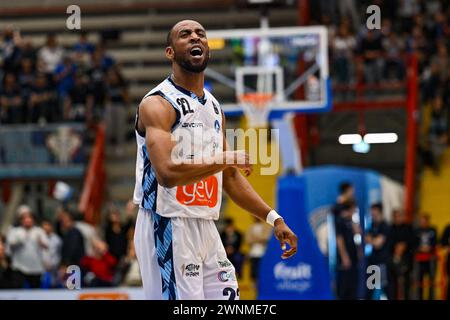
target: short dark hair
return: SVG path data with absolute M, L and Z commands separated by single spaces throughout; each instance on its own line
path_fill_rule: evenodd
M 232 218 L 225 218 L 224 221 L 225 225 L 228 226 L 233 225 L 234 222 Z
M 166 41 L 166 47 L 168 47 L 172 45 L 172 32 L 175 25 L 173 25 L 170 29 L 168 33 L 167 32 Z
M 371 205 L 371 209 L 376 209 L 380 211 L 382 214 L 383 208 L 383 207 L 381 203 L 376 203 Z
M 353 188 L 353 186 L 350 182 L 346 181 L 347 182 L 342 182 L 339 186 L 339 190 L 340 194 L 342 194 L 346 192 L 351 188 Z

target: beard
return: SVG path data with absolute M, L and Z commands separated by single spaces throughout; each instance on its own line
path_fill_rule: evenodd
M 194 73 L 199 73 L 203 72 L 206 68 L 208 64 L 209 60 L 209 50 L 208 50 L 204 52 L 204 59 L 202 63 L 200 64 L 195 64 L 197 65 L 192 64 L 187 55 L 181 55 L 176 52 L 175 53 L 174 58 L 175 62 L 181 66 L 184 69 L 189 72 Z

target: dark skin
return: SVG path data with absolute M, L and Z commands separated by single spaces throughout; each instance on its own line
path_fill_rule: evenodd
M 213 162 L 207 161 L 203 163 L 174 163 L 171 158 L 171 153 L 176 143 L 171 138 L 171 128 L 176 119 L 176 112 L 165 99 L 157 95 L 145 98 L 140 104 L 139 111 L 138 129 L 146 134 L 146 144 L 151 162 L 154 167 L 158 183 L 164 187 L 171 188 L 176 186 L 196 183 L 218 172 L 223 172 L 223 189 L 236 204 L 264 222 L 271 209 L 256 192 L 239 170 L 243 170 L 246 175 L 251 174 L 252 170 L 248 154 L 242 150 L 229 152 L 224 134 L 223 152 Z M 172 80 L 178 85 L 195 93 L 198 97 L 203 97 L 204 73 L 201 66 L 206 66 L 209 55 L 209 48 L 205 30 L 202 25 L 195 21 L 185 20 L 176 24 L 173 28 L 170 35 L 170 44 L 165 51 L 167 59 L 172 62 Z M 297 253 L 297 237 L 281 218 L 274 221 L 274 234 L 280 242 L 283 252 L 281 257 L 285 259 Z M 201 49 L 201 55 L 192 55 L 191 50 L 196 47 Z M 225 116 L 221 128 L 225 128 Z

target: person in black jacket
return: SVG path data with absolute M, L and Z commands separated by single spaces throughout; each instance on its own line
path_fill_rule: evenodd
M 236 271 L 236 275 L 239 277 L 241 273 L 243 262 L 244 257 L 240 250 L 241 245 L 242 241 L 242 235 L 235 229 L 234 224 L 232 219 L 228 218 L 225 221 L 225 228 L 220 234 L 223 245 L 227 254 L 227 256 L 230 261 L 234 266 Z
M 85 254 L 85 250 L 84 241 L 83 237 L 81 233 L 75 226 L 75 222 L 73 214 L 67 211 L 62 211 L 59 216 L 62 234 L 61 264 L 60 270 L 64 275 L 66 272 L 66 268 L 71 265 L 79 265 L 82 258 Z
M 358 286 L 358 265 L 361 257 L 360 248 L 358 241 L 354 241 L 361 235 L 361 230 L 359 224 L 353 222 L 352 217 L 356 209 L 356 203 L 352 199 L 341 204 L 339 214 L 336 218 L 335 222 L 336 238 L 337 259 L 336 270 L 336 294 L 338 299 L 343 300 L 354 300 L 358 298 L 357 294 Z
M 447 252 L 446 265 L 447 284 L 447 288 L 446 299 L 450 301 L 450 224 L 448 225 L 447 225 L 444 231 L 443 235 L 441 239 L 441 245 L 446 248 Z
M 399 210 L 394 210 L 393 215 L 393 223 L 391 227 L 390 256 L 389 270 L 390 280 L 392 284 L 392 295 L 390 299 L 410 300 L 411 273 L 413 269 L 414 241 L 414 232 L 411 224 L 405 222 L 404 214 Z
M 108 212 L 106 224 L 104 228 L 105 241 L 108 245 L 110 253 L 119 261 L 127 254 L 127 249 L 129 245 L 129 241 L 130 237 L 129 233 L 134 224 L 134 207 L 131 201 L 127 204 L 126 217 L 126 221 L 122 223 L 120 214 L 119 210 L 115 207 L 111 207 Z
M 389 297 L 391 294 L 388 279 L 387 267 L 389 259 L 389 245 L 390 229 L 383 217 L 383 209 L 381 203 L 371 205 L 371 212 L 372 224 L 366 235 L 365 240 L 366 244 L 371 245 L 372 251 L 368 259 L 368 264 L 377 266 L 380 268 L 381 276 L 381 291 Z M 375 295 L 381 292 L 378 291 L 369 292 L 369 298 L 377 299 L 381 298 Z
M 437 234 L 436 228 L 432 227 L 430 223 L 430 214 L 424 214 L 420 217 L 419 226 L 415 233 L 416 248 L 415 259 L 418 265 L 419 287 L 419 300 L 423 299 L 424 278 L 428 276 L 430 285 L 429 286 L 428 300 L 434 300 L 434 284 L 436 269 L 436 256 Z

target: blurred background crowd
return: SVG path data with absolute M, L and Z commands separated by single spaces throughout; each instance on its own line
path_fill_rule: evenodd
M 13 211 L 14 221 L 0 236 L 0 288 L 65 288 L 67 266 L 78 265 L 82 272 L 82 285 L 86 287 L 140 286 L 140 277 L 132 241 L 136 208 L 129 200 L 134 183 L 135 141 L 126 139 L 133 130 L 134 108 L 144 94 L 167 75 L 168 68 L 159 68 L 162 63 L 152 50 L 156 48 L 162 57 L 164 38 L 169 26 L 160 25 L 141 34 L 129 32 L 128 36 L 121 39 L 125 44 L 110 44 L 107 36 L 94 43 L 89 40 L 95 29 L 76 32 L 77 40 L 69 45 L 62 45 L 58 42 L 64 35 L 47 32 L 44 46 L 35 46 L 29 37 L 13 24 L 4 27 L 0 39 L 0 129 L 13 128 L 18 125 L 37 125 L 44 127 L 49 124 L 80 123 L 92 130 L 99 123 L 105 122 L 107 135 L 106 158 L 108 178 L 107 201 L 96 212 L 97 219 L 88 221 L 76 204 L 80 201 L 79 182 L 73 183 L 74 194 L 69 201 L 59 201 L 49 209 L 26 193 Z M 417 152 L 423 165 L 430 168 L 437 177 L 441 174 L 441 163 L 449 142 L 450 109 L 450 2 L 443 0 L 381 0 L 367 1 L 345 0 L 309 1 L 309 22 L 303 24 L 328 26 L 331 81 L 333 85 L 334 103 L 346 102 L 362 95 L 370 99 L 378 99 L 378 89 L 394 90 L 403 86 L 408 75 L 407 56 L 413 52 L 418 57 L 419 87 L 418 101 L 419 139 Z M 441 232 L 434 227 L 429 210 L 417 211 L 414 221 L 407 221 L 401 208 L 395 209 L 389 222 L 383 215 L 382 204 L 373 203 L 371 209 L 372 223 L 368 230 L 362 230 L 355 216 L 358 209 L 352 184 L 343 182 L 339 190 L 340 195 L 331 211 L 335 219 L 336 238 L 335 293 L 339 299 L 434 299 L 437 285 L 436 271 L 440 263 L 450 275 L 450 225 Z M 222 240 L 229 258 L 241 279 L 249 275 L 252 285 L 258 282 L 258 268 L 272 230 L 258 220 L 244 231 L 238 226 L 239 221 L 226 217 L 219 225 Z M 382 276 L 382 289 L 368 293 L 359 282 L 361 266 L 368 264 L 379 266 Z M 380 30 L 367 30 L 365 8 L 371 4 L 379 5 L 382 16 Z M 292 4 L 271 24 L 284 26 L 298 23 L 297 8 Z M 221 29 L 229 26 L 211 19 L 205 22 Z M 256 10 L 255 19 L 247 23 L 252 27 L 258 27 L 259 16 Z M 446 298 L 450 298 L 450 285 L 443 284 L 447 291 Z M 169 25 L 179 19 L 179 15 L 171 18 Z M 6 210 L 6 206 L 0 206 L 0 217 Z M 0 144 L 0 161 L 5 155 Z M 120 179 L 116 189 L 108 189 Z M 246 21 L 241 20 L 233 23 L 239 26 Z M 445 220 L 450 223 L 450 211 Z M 144 40 L 151 44 L 144 48 Z M 165 8 L 160 14 L 169 14 Z
M 117 207 L 111 206 L 106 213 L 106 222 L 96 227 L 84 221 L 84 217 L 73 210 L 63 206 L 59 207 L 55 213 L 55 219 L 38 221 L 28 205 L 22 205 L 18 208 L 17 217 L 17 222 L 0 241 L 0 288 L 65 288 L 68 275 L 72 274 L 68 268 L 70 266 L 80 266 L 81 276 L 81 287 L 108 287 L 121 285 L 134 286 L 142 285 L 132 240 L 135 220 L 135 205 L 130 201 L 125 208 L 125 221 L 122 221 L 121 212 Z
M 95 45 L 89 41 L 87 32 L 80 31 L 78 41 L 71 47 L 64 47 L 59 44 L 56 35 L 52 33 L 47 35 L 45 43 L 42 47 L 34 47 L 30 40 L 22 37 L 20 31 L 11 26 L 7 26 L 3 31 L 1 44 L 0 95 L 0 125 L 29 123 L 42 124 L 68 122 L 78 122 L 85 123 L 91 126 L 102 121 L 106 121 L 108 127 L 116 129 L 111 132 L 111 141 L 121 146 L 125 138 L 129 105 L 130 101 L 126 82 L 122 74 L 119 64 L 106 52 L 107 40 L 105 40 Z

